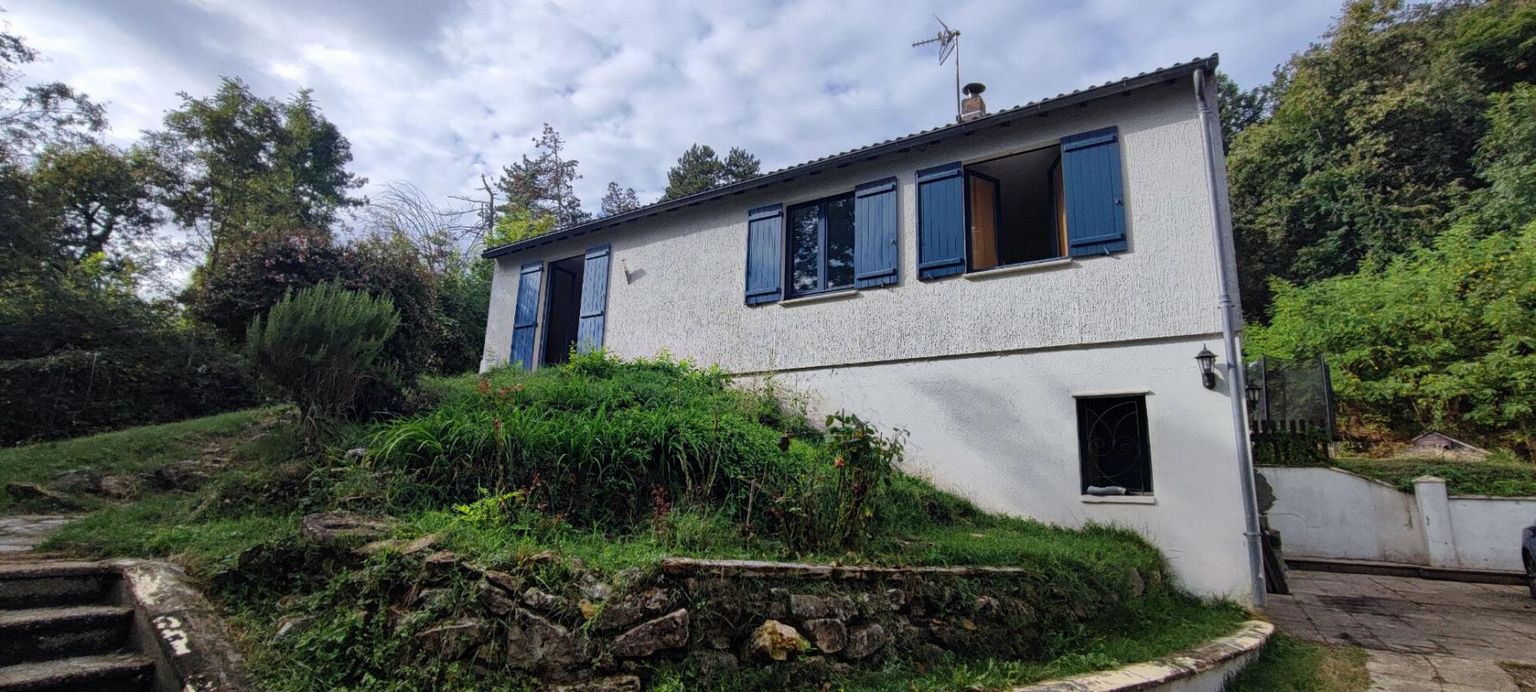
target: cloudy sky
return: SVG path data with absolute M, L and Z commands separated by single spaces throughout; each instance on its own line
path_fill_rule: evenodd
M 987 101 L 994 110 L 1219 51 L 1224 69 L 1246 87 L 1263 81 L 1285 57 L 1317 39 L 1339 12 L 1341 0 L 1091 0 L 899 1 L 895 0 L 594 2 L 582 0 L 0 0 L 1 20 L 44 53 L 46 62 L 28 70 L 35 78 L 65 81 L 109 105 L 113 139 L 129 143 L 179 102 L 176 94 L 209 95 L 221 76 L 240 76 L 263 95 L 282 96 L 306 86 L 354 146 L 354 170 L 376 185 L 404 179 L 436 195 L 470 192 L 482 172 L 493 173 L 525 152 L 544 121 L 561 131 L 584 176 L 576 191 L 593 211 L 609 179 L 637 188 L 644 203 L 659 197 L 669 165 L 692 142 L 748 148 L 772 169 L 947 122 L 953 115 L 953 71 L 936 65 L 937 52 L 909 45 L 936 32 L 935 13 L 961 32 L 962 79 L 987 83 Z

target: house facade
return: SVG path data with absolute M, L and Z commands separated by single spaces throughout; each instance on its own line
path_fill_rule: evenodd
M 848 409 L 880 427 L 909 430 L 906 468 L 989 509 L 1068 526 L 1101 523 L 1133 528 L 1163 549 L 1184 585 L 1197 592 L 1255 601 L 1249 487 L 1240 384 L 1228 381 L 1236 285 L 1214 100 L 1214 56 L 840 154 L 683 199 L 665 202 L 484 252 L 497 262 L 482 368 L 511 364 L 531 368 L 562 361 L 571 348 L 603 347 L 626 358 L 668 353 L 805 392 L 817 413 Z M 1216 356 L 1216 386 L 1208 389 L 1195 356 L 1206 348 Z

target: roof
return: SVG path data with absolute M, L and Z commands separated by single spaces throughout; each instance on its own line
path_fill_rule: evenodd
M 1145 87 L 1174 81 L 1202 70 L 1213 72 L 1218 63 L 1218 56 L 1214 54 L 1118 80 L 1003 109 L 971 121 L 940 126 L 797 164 L 738 182 L 672 200 L 666 200 L 625 212 L 557 229 L 552 232 L 487 249 L 481 255 L 485 258 L 498 257 L 592 233 L 606 231 L 645 219 L 743 194 L 825 171 L 844 167 L 891 153 L 901 153 L 913 147 L 931 144 L 955 135 L 964 135 L 992 127 L 1006 125 L 1026 117 L 1037 116 Z

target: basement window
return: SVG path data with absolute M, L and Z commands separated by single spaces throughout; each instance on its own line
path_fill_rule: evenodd
M 965 166 L 967 203 L 969 271 L 979 271 L 1010 265 L 1058 258 L 1066 255 L 1066 224 L 1060 146 L 1054 146 Z
M 851 193 L 789 208 L 788 214 L 789 256 L 789 293 L 791 297 L 809 295 L 853 287 L 855 274 L 854 265 L 854 197 Z
M 1126 395 L 1121 396 L 1082 397 L 1076 398 L 1081 466 L 1081 490 L 1084 495 L 1151 495 L 1152 479 L 1145 395 Z

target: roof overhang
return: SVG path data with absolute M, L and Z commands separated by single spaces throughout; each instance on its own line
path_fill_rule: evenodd
M 1108 83 L 1005 109 L 972 121 L 942 126 L 799 164 L 735 183 L 676 199 L 656 203 L 630 211 L 558 229 L 549 233 L 486 249 L 482 254 L 482 258 L 495 258 L 589 234 L 612 231 L 647 219 L 749 193 L 892 154 L 904 153 L 912 148 L 932 144 L 951 137 L 970 134 L 994 127 L 1010 125 L 1014 122 L 1155 85 L 1167 83 L 1190 76 L 1198 69 L 1212 75 L 1218 64 L 1218 55 L 1214 55 L 1177 64 Z

